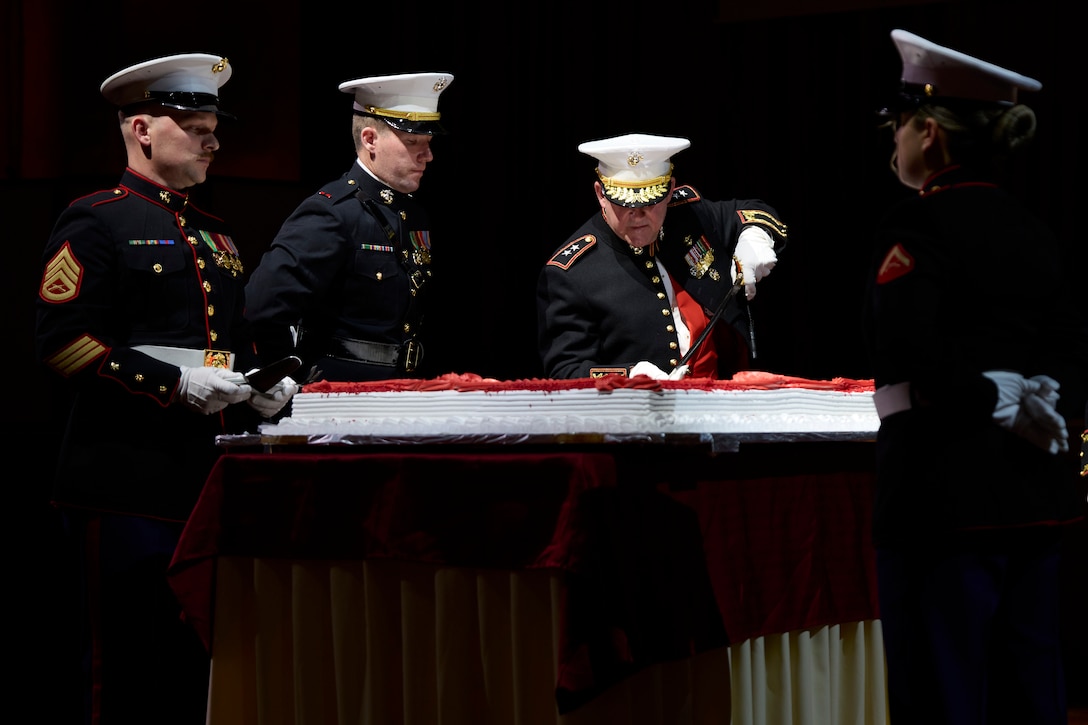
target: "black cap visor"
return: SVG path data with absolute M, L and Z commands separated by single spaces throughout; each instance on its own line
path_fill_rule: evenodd
M 378 114 L 354 110 L 356 115 L 378 118 L 393 128 L 406 133 L 424 135 L 447 135 L 446 131 L 439 121 L 431 120 L 419 120 L 415 121 Z
M 141 108 L 150 105 L 155 105 L 178 110 L 196 112 L 210 112 L 229 119 L 236 119 L 234 115 L 220 109 L 218 97 L 211 94 L 192 92 L 153 92 L 148 92 L 147 98 L 124 106 L 121 110 L 127 115 L 140 112 Z
M 902 82 L 898 91 L 876 114 L 883 121 L 896 120 L 901 113 L 915 111 L 924 105 L 942 106 L 957 111 L 969 111 L 981 109 L 1007 108 L 1013 104 L 1011 102 L 982 100 L 940 95 L 933 86 L 926 84 L 917 84 Z

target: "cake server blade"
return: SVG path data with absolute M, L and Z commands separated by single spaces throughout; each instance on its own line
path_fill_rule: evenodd
M 243 376 L 248 384 L 255 390 L 262 393 L 267 391 L 284 378 L 292 374 L 301 366 L 302 362 L 299 357 L 291 355 L 257 369 Z

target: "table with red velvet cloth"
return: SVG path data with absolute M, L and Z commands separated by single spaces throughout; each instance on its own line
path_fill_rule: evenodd
M 862 441 L 787 442 L 744 444 L 736 453 L 714 454 L 697 446 L 627 445 L 519 447 L 417 447 L 365 450 L 318 446 L 291 452 L 228 452 L 213 469 L 176 552 L 170 578 L 188 619 L 210 647 L 213 625 L 216 556 L 285 557 L 295 559 L 395 559 L 445 565 L 509 569 L 553 569 L 563 572 L 566 587 L 555 697 L 560 712 L 572 710 L 638 669 L 758 636 L 878 618 L 876 584 L 869 525 L 873 480 L 870 445 Z

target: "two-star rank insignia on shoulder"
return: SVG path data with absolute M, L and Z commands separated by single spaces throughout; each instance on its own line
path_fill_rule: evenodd
M 686 185 L 676 187 L 669 201 L 669 207 L 690 203 L 701 200 L 701 195 L 693 187 Z
M 559 267 L 563 269 L 568 269 L 577 259 L 591 248 L 596 245 L 596 238 L 592 235 L 586 235 L 571 242 L 563 247 L 548 261 L 548 265 Z

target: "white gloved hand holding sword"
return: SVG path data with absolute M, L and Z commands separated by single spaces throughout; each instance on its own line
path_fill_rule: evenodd
M 756 284 L 769 274 L 777 262 L 773 241 L 768 233 L 757 226 L 750 225 L 744 228 L 738 237 L 738 241 L 733 254 L 734 263 L 731 268 L 731 279 L 735 285 L 739 278 L 743 278 L 746 298 L 751 301 L 756 294 Z

